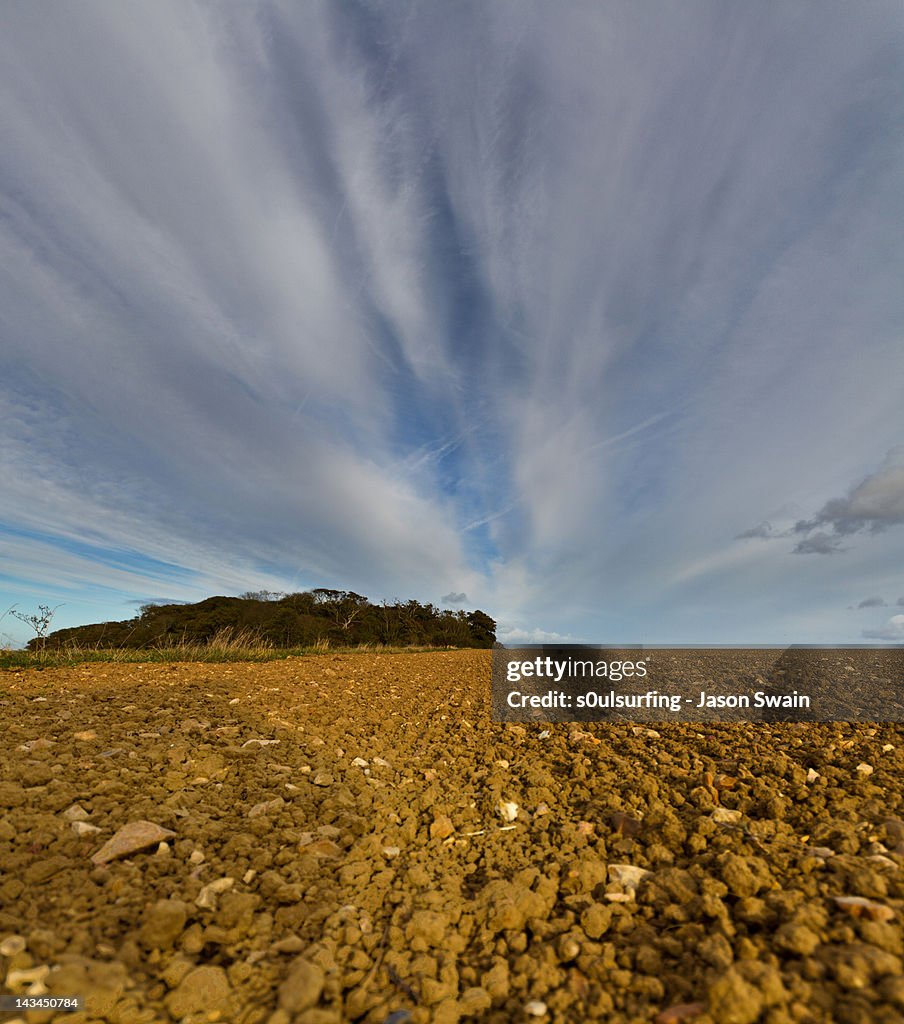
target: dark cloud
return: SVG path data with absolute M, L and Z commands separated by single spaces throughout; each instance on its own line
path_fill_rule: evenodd
M 737 535 L 735 539 L 770 538 L 775 536 L 772 526 L 767 520 L 758 525 L 747 530 Z
M 819 532 L 803 539 L 793 548 L 793 553 L 804 554 L 832 554 L 844 550 L 839 539 L 825 532 Z
M 865 478 L 851 490 L 846 497 L 831 499 L 813 519 L 799 521 L 794 528 L 795 533 L 808 533 L 821 527 L 830 527 L 837 535 L 848 535 L 864 531 L 878 533 L 892 526 L 904 524 L 904 445 L 899 445 L 888 452 L 879 470 Z
M 876 596 L 874 597 L 870 597 L 863 600 L 858 604 L 857 609 L 879 607 L 886 607 L 886 602 L 880 597 Z
M 862 480 L 844 497 L 830 499 L 814 517 L 797 521 L 789 530 L 777 532 L 765 521 L 738 535 L 736 539 L 791 537 L 802 537 L 792 550 L 796 554 L 830 554 L 846 549 L 841 546 L 841 538 L 864 532 L 878 534 L 893 526 L 904 524 L 904 445 L 898 445 L 888 451 L 879 469 Z
M 441 602 L 444 604 L 463 604 L 468 601 L 467 594 L 463 592 L 451 592 L 441 597 Z

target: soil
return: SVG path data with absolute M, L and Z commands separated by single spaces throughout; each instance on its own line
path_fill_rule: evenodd
M 83 1009 L 0 1014 L 0 1019 L 72 1024 L 218 1021 L 277 1024 L 569 1021 L 747 1024 L 797 1021 L 899 1024 L 904 1019 L 902 725 L 830 723 L 495 724 L 490 721 L 490 652 L 461 651 L 397 655 L 339 654 L 257 664 L 108 664 L 0 675 L 4 739 L 0 783 L 0 974 L 5 993 L 81 997 Z

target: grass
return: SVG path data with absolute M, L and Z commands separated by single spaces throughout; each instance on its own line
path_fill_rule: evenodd
M 327 653 L 414 653 L 447 648 L 390 646 L 370 643 L 344 647 L 332 645 L 328 639 L 320 640 L 309 646 L 289 648 L 279 648 L 250 630 L 235 631 L 226 627 L 205 642 L 196 642 L 183 639 L 170 643 L 139 648 L 125 647 L 88 647 L 75 644 L 35 651 L 0 649 L 0 670 L 35 669 L 66 667 L 94 662 L 142 663 L 201 662 L 258 662 L 284 659 L 290 657 L 320 655 Z

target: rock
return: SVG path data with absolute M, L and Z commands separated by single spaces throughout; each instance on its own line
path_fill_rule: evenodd
M 343 850 L 333 841 L 329 839 L 323 838 L 317 840 L 313 840 L 305 844 L 299 844 L 299 851 L 320 858 L 333 859 L 343 856 Z
M 383 855 L 388 859 L 393 859 L 401 854 L 400 848 L 396 846 L 387 846 L 382 849 Z
M 497 806 L 497 811 L 505 822 L 511 822 L 515 820 L 518 815 L 519 809 L 517 803 L 509 801 L 500 800 Z
M 856 770 L 859 773 L 864 777 L 867 777 L 872 774 L 874 770 L 872 766 L 867 763 L 863 762 L 857 765 Z
M 181 1019 L 191 1014 L 224 1014 L 228 1011 L 229 997 L 231 990 L 227 975 L 221 967 L 204 965 L 197 967 L 187 973 L 177 987 L 165 999 L 166 1007 L 174 1018 Z
M 625 890 L 632 891 L 638 887 L 642 880 L 653 873 L 648 870 L 631 864 L 609 864 L 608 869 L 609 880 L 622 886 Z
M 205 861 L 205 853 L 200 849 L 195 848 L 190 855 L 189 858 L 190 864 L 199 865 Z
M 563 963 L 568 963 L 572 961 L 580 954 L 581 950 L 580 944 L 571 936 L 567 935 L 561 935 L 556 944 L 556 950 L 559 961 Z
M 854 917 L 864 917 L 870 920 L 884 922 L 892 920 L 895 916 L 893 908 L 859 896 L 842 896 L 833 898 L 835 903 Z
M 547 1015 L 548 1009 L 546 1003 L 540 1000 L 532 1000 L 524 1005 L 524 1011 L 528 1016 L 535 1017 L 542 1017 Z
M 808 768 L 806 779 L 807 783 L 811 783 L 815 782 L 819 777 L 820 779 L 820 774 L 812 768 Z
M 369 766 L 369 762 L 361 757 L 356 757 L 351 761 L 352 765 L 359 767 L 365 768 Z
M 74 803 L 61 814 L 63 818 L 71 822 L 84 821 L 88 819 L 89 815 L 87 811 L 77 803 Z
M 217 897 L 224 892 L 230 889 L 234 885 L 235 879 L 231 877 L 222 877 L 204 886 L 201 890 L 195 901 L 196 906 L 203 909 L 215 909 L 217 905 Z
M 274 799 L 258 803 L 251 807 L 247 816 L 251 819 L 277 812 L 287 805 L 285 801 L 281 796 Z
M 50 965 L 41 965 L 36 967 L 10 970 L 5 978 L 5 985 L 15 994 L 20 990 L 27 989 L 29 994 L 34 995 L 43 994 L 47 991 L 43 984 L 50 972 Z M 40 986 L 41 992 L 36 991 L 33 986 Z
M 390 767 L 389 762 L 381 757 L 373 757 L 373 765 L 381 767 Z
M 631 837 L 639 835 L 642 829 L 642 821 L 635 817 L 627 814 L 621 811 L 614 811 L 609 818 L 610 823 L 617 833 L 624 836 Z
M 278 998 L 278 1007 L 290 1013 L 298 1013 L 315 1005 L 319 1000 L 325 984 L 325 974 L 320 966 L 302 957 L 298 957 L 291 965 L 287 977 L 279 987 Z
M 711 816 L 713 821 L 722 824 L 733 824 L 739 822 L 742 817 L 741 811 L 735 809 L 731 809 L 719 806 L 713 809 Z M 696 1004 L 685 1004 L 688 1005 L 698 1005 Z
M 314 776 L 312 780 L 313 784 L 320 787 L 327 787 L 333 784 L 334 780 L 333 776 L 329 772 L 323 771 L 319 771 Z
M 91 741 L 97 739 L 97 734 L 95 730 L 90 729 L 73 733 L 73 737 L 76 741 L 85 742 Z
M 296 933 L 274 943 L 270 948 L 272 952 L 283 954 L 297 954 L 303 951 L 305 947 L 305 943 Z
M 10 958 L 24 951 L 26 947 L 26 941 L 23 935 L 14 934 L 6 937 L 0 942 L 0 956 Z
M 97 826 L 88 822 L 78 820 L 71 822 L 71 829 L 79 837 L 98 833 L 102 830 Z
M 144 916 L 139 933 L 139 939 L 146 947 L 164 950 L 172 947 L 184 928 L 187 920 L 189 907 L 182 901 L 170 899 L 162 899 L 154 903 Z
M 126 825 L 117 831 L 112 838 L 99 849 L 91 858 L 94 865 L 102 865 L 118 859 L 124 858 L 152 847 L 177 834 L 173 831 L 149 821 L 141 820 Z
M 437 814 L 430 826 L 429 833 L 431 838 L 440 839 L 444 839 L 453 834 L 455 830 L 452 820 L 447 815 L 441 814 Z

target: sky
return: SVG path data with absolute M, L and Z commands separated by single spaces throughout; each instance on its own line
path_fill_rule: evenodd
M 0 18 L 0 642 L 18 646 L 32 634 L 11 612 L 54 608 L 53 627 L 131 618 L 141 604 L 261 590 L 350 589 L 377 600 L 411 599 L 490 613 L 504 642 L 824 644 L 904 640 L 904 10 L 900 4 L 667 2 L 310 2 L 82 0 L 79 4 L 4 3 Z

